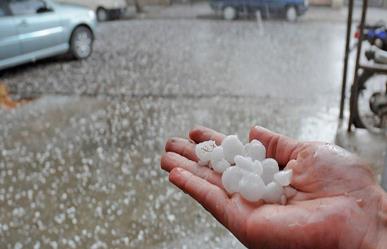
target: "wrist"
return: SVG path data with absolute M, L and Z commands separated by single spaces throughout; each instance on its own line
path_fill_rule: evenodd
M 356 248 L 367 249 L 386 249 L 387 241 L 387 194 L 380 186 L 375 184 L 366 188 L 359 192 L 356 192 L 353 196 L 356 200 L 358 206 L 362 211 L 355 216 L 358 222 L 350 222 L 346 228 L 346 233 L 350 239 L 344 243 L 342 248 L 355 248 L 351 241 L 357 245 Z
M 387 194 L 382 188 L 378 186 L 381 197 L 380 198 L 380 204 L 377 216 L 377 220 L 379 231 L 379 236 L 378 234 L 379 239 L 376 248 L 378 249 L 382 249 L 387 247 Z

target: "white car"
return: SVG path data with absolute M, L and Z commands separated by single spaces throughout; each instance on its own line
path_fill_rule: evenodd
M 92 9 L 96 12 L 97 20 L 100 21 L 105 21 L 111 18 L 117 18 L 121 17 L 126 10 L 127 4 L 125 0 L 58 0 L 61 2 L 78 4 L 86 6 Z

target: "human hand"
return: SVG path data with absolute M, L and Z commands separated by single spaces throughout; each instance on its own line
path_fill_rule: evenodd
M 191 140 L 176 138 L 170 139 L 166 145 L 166 153 L 161 159 L 161 168 L 169 172 L 169 178 L 171 182 L 194 198 L 245 245 L 250 248 L 387 248 L 387 200 L 385 192 L 375 183 L 374 176 L 365 163 L 352 154 L 339 147 L 324 143 L 312 142 L 302 143 L 259 127 L 252 128 L 250 132 L 250 140 L 256 139 L 261 141 L 266 147 L 268 157 L 276 159 L 282 167 L 293 170 L 292 186 L 284 190 L 289 200 L 287 205 L 264 204 L 262 201 L 254 203 L 247 202 L 237 193 L 229 196 L 222 186 L 221 175 L 206 167 L 202 167 L 197 164 L 197 158 L 195 154 L 195 144 L 209 140 L 213 140 L 220 144 L 225 135 L 207 128 L 200 127 L 191 131 L 189 135 Z

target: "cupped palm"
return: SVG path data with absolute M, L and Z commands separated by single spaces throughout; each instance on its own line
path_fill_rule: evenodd
M 204 127 L 198 127 L 191 131 L 189 136 L 190 140 L 179 138 L 171 138 L 166 145 L 166 153 L 161 159 L 161 167 L 170 173 L 169 178 L 171 182 L 194 198 L 228 229 L 245 245 L 249 248 L 356 248 L 373 247 L 377 240 L 374 235 L 378 227 L 377 219 L 371 215 L 376 213 L 381 201 L 373 175 L 366 165 L 355 156 L 336 146 L 322 143 L 302 143 L 259 127 L 254 127 L 250 132 L 250 140 L 258 139 L 265 145 L 267 152 L 267 157 L 275 158 L 281 166 L 293 170 L 291 187 L 286 188 L 285 193 L 288 200 L 286 205 L 265 204 L 261 201 L 254 203 L 248 202 L 241 198 L 239 194 L 228 195 L 223 188 L 220 175 L 206 167 L 199 166 L 194 152 L 195 144 L 209 140 L 215 140 L 219 145 L 225 135 Z

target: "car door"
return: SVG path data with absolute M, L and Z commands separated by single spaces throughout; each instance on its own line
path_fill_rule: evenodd
M 54 49 L 57 46 L 64 42 L 64 30 L 61 24 L 60 16 L 55 13 L 55 9 L 50 6 L 43 0 L 8 0 L 11 13 L 16 17 L 16 27 L 19 34 L 22 53 L 25 54 L 42 50 Z
M 20 44 L 17 31 L 15 28 L 15 22 L 14 17 L 12 17 L 8 8 L 6 1 L 0 1 L 0 61 L 3 60 L 12 58 L 17 56 L 21 54 Z

